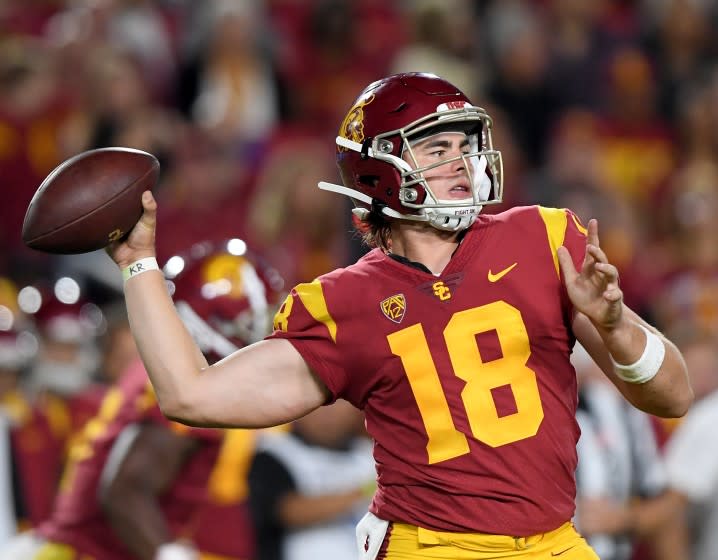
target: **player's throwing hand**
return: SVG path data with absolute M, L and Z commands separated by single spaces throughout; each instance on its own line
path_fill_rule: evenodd
M 132 263 L 147 257 L 155 257 L 155 235 L 157 204 L 151 192 L 146 190 L 142 196 L 143 215 L 126 238 L 108 245 L 106 250 L 110 257 L 123 269 Z

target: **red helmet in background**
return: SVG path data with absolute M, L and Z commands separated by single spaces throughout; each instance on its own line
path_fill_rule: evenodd
M 47 390 L 65 396 L 73 395 L 87 388 L 93 380 L 99 361 L 97 338 L 106 329 L 106 319 L 98 306 L 87 299 L 78 282 L 68 276 L 56 280 L 53 285 L 25 286 L 18 292 L 19 307 L 31 317 L 35 325 L 35 331 L 39 336 L 39 351 L 30 371 L 29 386 L 34 390 Z
M 390 217 L 427 222 L 439 229 L 453 231 L 463 229 L 471 225 L 484 205 L 501 202 L 503 185 L 501 154 L 493 148 L 491 133 L 493 122 L 485 110 L 474 106 L 462 92 L 450 83 L 432 74 L 420 73 L 406 73 L 394 75 L 372 83 L 358 96 L 341 125 L 337 139 L 337 162 L 344 186 L 321 182 L 320 188 L 350 196 L 358 207 L 354 212 L 362 219 L 370 207 Z M 417 164 L 410 146 L 413 142 L 431 135 L 449 131 L 466 133 L 470 152 L 421 168 Z M 464 200 L 441 200 L 431 189 L 423 174 L 427 170 L 460 159 L 464 160 L 472 195 Z
M 71 277 L 61 277 L 51 286 L 26 286 L 21 289 L 18 295 L 19 306 L 26 313 L 31 316 L 42 339 L 52 342 L 81 345 L 92 342 L 94 338 L 103 333 L 105 326 L 105 319 L 100 307 L 86 299 L 78 282 Z
M 242 347 L 262 339 L 271 332 L 273 316 L 284 296 L 284 281 L 278 272 L 257 255 L 248 249 L 245 242 L 239 239 L 232 239 L 219 242 L 204 242 L 196 244 L 185 254 L 172 256 L 163 267 L 169 289 L 181 318 L 204 354 L 212 361 L 222 358 Z

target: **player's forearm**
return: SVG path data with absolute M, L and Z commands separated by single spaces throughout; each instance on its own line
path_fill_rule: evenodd
M 639 383 L 628 382 L 620 379 L 616 380 L 617 385 L 626 398 L 635 406 L 649 413 L 663 417 L 678 417 L 684 415 L 693 400 L 693 394 L 688 378 L 686 365 L 678 349 L 655 329 L 643 321 L 627 308 L 624 316 L 618 325 L 609 332 L 599 330 L 608 351 L 615 362 L 619 364 L 632 364 L 640 359 L 646 348 L 647 336 L 641 325 L 659 337 L 665 351 L 663 359 L 657 372 L 653 378 L 645 382 Z
M 125 285 L 125 296 L 129 320 L 136 343 L 155 390 L 161 408 L 167 416 L 178 417 L 180 411 L 186 408 L 185 403 L 192 394 L 192 385 L 201 370 L 207 367 L 207 363 L 177 314 L 167 290 L 163 276 L 159 271 L 149 271 L 128 280 Z

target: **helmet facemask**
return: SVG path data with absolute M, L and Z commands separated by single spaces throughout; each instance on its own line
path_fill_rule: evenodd
M 438 111 L 398 131 L 402 143 L 401 158 L 393 158 L 391 164 L 400 166 L 401 184 L 398 197 L 404 206 L 419 211 L 417 215 L 407 215 L 407 219 L 426 221 L 432 226 L 445 231 L 458 231 L 468 227 L 473 223 L 485 204 L 495 204 L 502 200 L 502 162 L 500 153 L 493 149 L 491 142 L 491 121 L 482 109 L 467 106 L 460 109 Z M 421 166 L 414 148 L 433 137 L 444 133 L 462 134 L 466 140 L 460 154 Z M 431 170 L 439 168 L 447 169 L 461 160 L 465 177 L 460 183 L 465 182 L 468 189 L 466 199 L 442 199 L 432 186 Z M 381 147 L 381 136 L 377 142 Z

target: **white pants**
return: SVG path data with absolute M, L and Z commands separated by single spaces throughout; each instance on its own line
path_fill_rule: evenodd
M 45 543 L 45 540 L 35 534 L 30 530 L 10 538 L 7 542 L 0 546 L 0 557 L 4 560 L 34 560 L 37 554 Z

